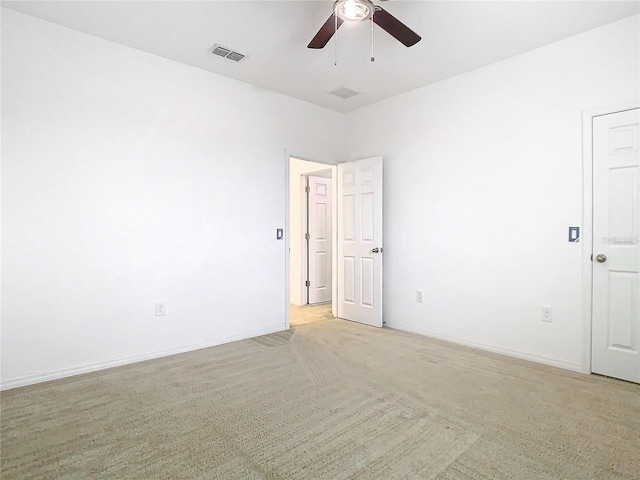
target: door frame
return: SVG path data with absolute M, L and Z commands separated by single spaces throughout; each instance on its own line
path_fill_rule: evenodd
M 583 164 L 583 222 L 580 240 L 582 244 L 582 373 L 592 374 L 592 292 L 593 284 L 592 273 L 593 265 L 591 258 L 593 247 L 593 117 L 623 112 L 640 107 L 640 97 L 629 101 L 587 109 L 582 111 L 582 128 L 583 146 L 582 150 Z
M 290 205 L 291 201 L 290 196 L 291 187 L 290 174 L 290 166 L 291 158 L 326 165 L 328 169 L 332 169 L 332 183 L 333 191 L 332 220 L 334 227 L 337 225 L 337 190 L 335 186 L 337 175 L 337 166 L 338 162 L 329 160 L 316 160 L 289 153 L 287 149 L 284 150 L 285 198 L 284 252 L 285 276 L 285 293 L 284 304 L 285 318 L 284 327 L 287 331 L 290 327 L 290 316 L 289 312 L 290 302 L 290 226 L 291 222 L 290 215 Z M 337 317 L 337 255 L 335 247 L 332 252 L 332 315 Z M 333 228 L 332 239 L 334 246 L 337 239 L 337 228 Z

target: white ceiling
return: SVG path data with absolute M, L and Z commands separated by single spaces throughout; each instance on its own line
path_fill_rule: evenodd
M 335 38 L 322 50 L 310 50 L 305 47 L 332 12 L 332 1 L 2 1 L 3 6 L 125 45 L 278 92 L 341 112 L 347 112 L 398 94 L 477 68 L 638 13 L 640 1 L 399 1 L 376 2 L 422 36 L 422 41 L 409 49 L 375 26 L 375 62 L 371 62 L 370 23 L 343 25 L 338 32 L 337 57 L 339 65 L 334 66 Z M 217 42 L 248 56 L 241 63 L 235 63 L 213 55 L 208 51 Z M 343 85 L 362 94 L 345 100 L 326 93 Z

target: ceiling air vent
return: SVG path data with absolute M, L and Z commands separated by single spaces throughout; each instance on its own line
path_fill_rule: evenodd
M 241 61 L 244 57 L 244 55 L 237 52 L 231 52 L 226 58 L 233 61 L 237 62 Z
M 357 92 L 351 89 L 344 87 L 340 87 L 330 92 L 328 92 L 329 94 L 337 96 L 341 98 L 346 99 L 350 98 L 359 94 L 359 92 Z
M 235 62 L 239 62 L 246 57 L 242 54 L 218 44 L 216 44 L 212 47 L 211 51 L 214 55 L 229 59 Z

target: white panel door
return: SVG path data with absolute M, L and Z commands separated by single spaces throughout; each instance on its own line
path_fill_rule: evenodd
M 382 237 L 383 233 L 382 222 L 383 189 L 382 176 L 382 157 L 373 158 L 339 164 L 337 181 L 338 199 L 338 317 L 382 328 Z
M 639 109 L 595 117 L 593 121 L 593 274 L 592 348 L 592 372 L 640 383 L 640 220 Z
M 308 231 L 309 235 L 308 250 L 308 278 L 309 282 L 308 293 L 308 304 L 314 304 L 331 301 L 332 283 L 332 273 L 331 269 L 332 255 L 332 199 L 331 178 L 308 176 L 309 191 L 308 198 Z

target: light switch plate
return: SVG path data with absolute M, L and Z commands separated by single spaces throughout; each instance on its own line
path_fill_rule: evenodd
M 569 227 L 569 235 L 568 239 L 570 243 L 578 243 L 580 240 L 580 227 Z

